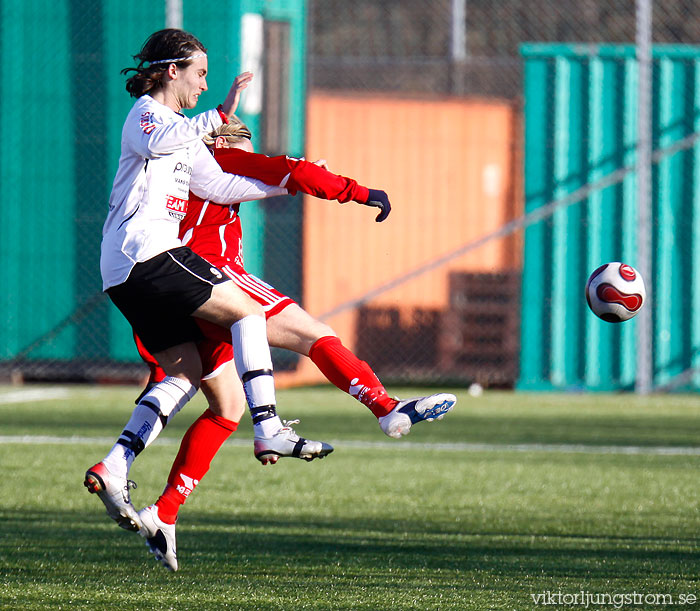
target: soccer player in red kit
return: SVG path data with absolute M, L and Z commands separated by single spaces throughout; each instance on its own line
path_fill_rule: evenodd
M 405 401 L 391 398 L 369 365 L 346 348 L 328 325 L 315 319 L 290 298 L 246 271 L 243 263 L 241 226 L 237 205 L 225 206 L 213 205 L 191 193 L 187 214 L 180 226 L 180 236 L 183 242 L 222 271 L 262 306 L 267 318 L 268 341 L 271 346 L 289 349 L 309 357 L 332 383 L 364 404 L 378 419 L 381 428 L 390 437 L 398 438 L 408 433 L 413 423 L 442 418 L 454 405 L 456 398 L 447 392 Z M 362 186 L 352 179 L 334 174 L 316 164 L 286 156 L 270 157 L 253 153 L 248 128 L 234 119 L 203 139 L 224 171 L 257 179 L 269 185 L 282 186 L 292 195 L 300 191 L 325 199 L 335 199 L 343 203 L 351 201 L 380 208 L 376 221 L 382 221 L 389 215 L 390 207 L 385 193 Z M 207 471 L 214 456 L 223 443 L 238 426 L 238 420 L 227 418 L 213 411 L 210 407 L 187 431 L 171 470 L 166 488 L 156 503 L 140 512 L 151 550 L 168 569 L 177 570 L 175 547 L 175 521 L 180 507 Z M 207 338 L 198 344 L 205 371 L 216 372 L 233 358 L 230 339 L 215 325 L 202 321 L 200 327 Z M 255 438 L 254 453 L 263 464 L 276 462 L 280 456 L 294 456 L 293 451 L 279 450 L 274 441 Z M 158 381 L 163 372 L 137 339 L 138 350 L 151 369 L 150 383 Z M 243 411 L 242 407 L 231 406 L 230 413 L 240 416 Z M 162 532 L 160 549 L 156 545 L 156 535 Z M 201 388 L 206 389 L 206 378 Z

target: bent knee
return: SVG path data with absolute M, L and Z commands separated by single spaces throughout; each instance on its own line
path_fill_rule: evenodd
M 330 336 L 333 337 L 337 337 L 337 335 L 333 329 L 328 325 L 319 321 L 316 321 L 316 325 L 315 329 L 317 337 L 314 341 L 316 341 L 321 338 Z
M 215 286 L 209 301 L 197 311 L 200 316 L 218 323 L 223 322 L 229 326 L 238 320 L 250 315 L 265 316 L 262 306 L 233 282 L 229 281 Z
M 305 355 L 308 356 L 311 349 L 316 342 L 325 337 L 337 337 L 335 331 L 328 325 L 319 321 L 314 321 L 314 323 L 300 339 L 301 348 L 300 352 Z
M 252 299 L 250 299 L 241 310 L 241 318 L 247 316 L 254 315 L 258 316 L 265 317 L 265 312 L 262 306 L 258 303 Z

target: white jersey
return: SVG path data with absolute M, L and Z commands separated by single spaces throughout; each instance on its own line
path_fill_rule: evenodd
M 104 225 L 100 263 L 104 290 L 124 282 L 135 264 L 148 260 L 165 251 L 183 245 L 178 237 L 179 222 L 186 215 L 190 190 L 200 197 L 224 205 L 286 194 L 286 189 L 266 185 L 260 181 L 224 173 L 201 141 L 202 136 L 223 124 L 217 109 L 187 118 L 155 100 L 147 94 L 137 100 L 127 117 L 122 131 L 121 154 L 110 197 L 108 214 Z

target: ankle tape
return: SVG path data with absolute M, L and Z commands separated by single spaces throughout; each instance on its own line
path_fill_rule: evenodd
M 256 370 L 252 370 L 245 373 L 243 375 L 241 378 L 242 383 L 245 384 L 251 380 L 255 378 L 263 375 L 267 375 L 272 376 L 274 372 L 270 369 L 260 369 Z
M 153 411 L 157 416 L 161 422 L 162 426 L 165 427 L 168 422 L 168 415 L 163 414 L 163 413 L 158 406 L 147 398 L 145 398 L 140 401 L 140 405 L 147 407 Z
M 134 456 L 138 456 L 145 448 L 145 442 L 136 434 L 127 430 L 123 430 L 119 438 L 116 443 L 121 445 L 133 452 Z
M 252 408 L 250 408 L 250 412 L 252 419 L 254 425 L 268 419 L 273 418 L 277 416 L 276 409 L 276 405 L 269 405 Z

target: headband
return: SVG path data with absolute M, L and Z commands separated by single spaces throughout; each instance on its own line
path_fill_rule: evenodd
M 149 61 L 149 65 L 177 63 L 182 61 L 195 59 L 201 57 L 206 57 L 206 53 L 199 53 L 187 57 L 172 59 L 166 59 L 151 61 Z

